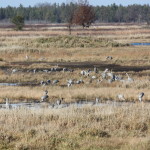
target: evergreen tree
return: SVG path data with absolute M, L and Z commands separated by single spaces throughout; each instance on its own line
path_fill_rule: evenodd
M 18 30 L 22 30 L 22 29 L 24 25 L 24 18 L 21 16 L 14 16 L 12 19 L 12 23 L 15 24 L 15 29 Z

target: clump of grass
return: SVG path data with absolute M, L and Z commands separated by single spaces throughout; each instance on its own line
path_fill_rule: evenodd
M 45 47 L 50 47 L 67 48 L 73 48 L 77 47 L 84 48 L 89 48 L 106 47 L 111 46 L 113 47 L 128 46 L 128 44 L 124 44 L 118 43 L 110 39 L 100 38 L 86 37 L 70 36 L 59 36 L 55 37 L 46 38 L 42 37 L 44 38 L 39 38 L 35 41 L 40 44 L 41 44 Z

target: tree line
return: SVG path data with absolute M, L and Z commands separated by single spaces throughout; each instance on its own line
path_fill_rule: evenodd
M 5 8 L 0 7 L 0 20 L 8 20 L 18 15 L 24 17 L 25 21 L 34 21 L 32 20 L 40 21 L 42 20 L 47 21 L 53 23 L 68 23 L 68 19 L 70 19 L 70 13 L 78 7 L 78 5 L 79 4 L 70 2 L 71 3 L 66 4 L 66 3 L 59 4 L 55 3 L 52 4 L 48 3 L 41 3 L 34 6 L 24 7 L 25 6 L 21 5 L 18 7 L 14 7 L 8 6 Z M 106 6 L 91 6 L 94 12 L 95 16 L 95 22 L 147 22 L 147 24 L 150 24 L 150 6 L 148 5 L 135 5 L 137 4 L 125 6 L 113 4 Z

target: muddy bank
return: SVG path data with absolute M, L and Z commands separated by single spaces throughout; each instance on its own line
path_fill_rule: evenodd
M 109 63 L 105 61 L 93 62 L 43 62 L 45 61 L 41 62 L 37 62 L 33 61 L 35 62 L 12 62 L 11 65 L 12 67 L 17 65 L 18 67 L 21 66 L 28 66 L 33 64 L 37 64 L 44 63 L 52 66 L 53 65 L 58 65 L 60 67 L 64 67 L 74 69 L 94 69 L 92 68 L 96 67 L 101 70 L 103 70 L 107 68 L 116 72 L 121 72 L 126 71 L 124 72 L 132 71 L 137 72 L 146 70 L 150 70 L 150 65 L 142 66 L 123 66 L 111 63 L 110 65 Z M 43 69 L 42 67 L 41 69 Z M 46 69 L 45 67 L 44 69 Z

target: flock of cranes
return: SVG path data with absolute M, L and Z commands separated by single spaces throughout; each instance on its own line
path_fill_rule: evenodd
M 41 103 L 45 103 L 49 104 L 48 99 L 49 101 L 48 91 L 46 91 L 48 90 L 44 91 L 44 94 L 41 98 L 40 103 L 43 104 Z M 61 106 L 61 105 L 64 100 L 64 98 L 59 98 L 61 99 L 57 99 L 55 102 L 55 104 L 51 105 L 54 109 L 54 107 L 57 108 L 59 107 L 57 106 Z M 5 100 L 5 104 L 4 108 L 9 109 L 13 108 L 12 107 L 12 104 L 10 104 L 10 101 L 7 97 Z M 143 101 L 144 93 L 142 92 L 138 94 L 138 98 L 139 102 L 142 102 Z M 97 105 L 101 103 L 101 100 L 98 96 L 97 98 L 96 96 L 95 101 L 93 104 Z M 119 100 L 125 101 L 125 98 L 123 94 L 119 94 L 116 96 L 120 99 Z M 65 107 L 68 106 L 70 106 L 66 104 Z M 63 108 L 62 106 L 61 108 Z
M 107 68 L 102 72 L 99 72 L 98 68 L 96 67 L 94 67 L 93 72 L 91 69 L 85 70 L 81 70 L 80 72 L 80 76 L 85 76 L 85 77 L 90 79 L 90 81 L 95 80 L 97 79 L 97 83 L 100 83 L 105 80 L 106 81 L 108 81 L 108 83 L 111 83 L 116 81 L 125 82 L 131 83 L 134 82 L 134 79 L 130 77 L 128 73 L 126 73 L 127 79 L 124 79 L 119 75 L 114 74 L 114 73 Z M 71 79 L 67 80 L 66 81 L 66 85 L 68 88 L 74 85 L 75 84 L 84 84 L 85 82 L 81 79 L 77 80 Z M 73 70 L 65 68 L 58 68 L 58 64 L 57 66 L 48 70 L 44 70 L 42 71 L 46 73 L 60 71 L 67 72 L 65 71 L 73 72 Z M 52 85 L 50 84 L 55 85 L 61 81 L 58 80 L 45 80 L 47 81 L 42 81 L 39 83 L 43 86 Z M 40 103 L 47 102 L 49 102 L 50 97 L 48 95 L 48 91 L 46 90 L 40 100 Z M 118 94 L 117 97 L 120 101 L 125 101 L 127 100 L 123 94 Z M 143 102 L 144 92 L 142 92 L 138 94 L 138 98 L 139 102 Z M 58 106 L 61 105 L 64 100 L 64 98 L 63 98 L 56 100 L 55 106 L 56 105 Z M 8 97 L 7 99 L 6 97 L 6 102 L 5 107 L 7 108 L 11 108 Z M 95 98 L 95 104 L 97 104 L 101 102 L 99 97 Z M 18 69 L 13 69 L 12 71 L 12 75 L 13 74 L 19 71 L 18 70 Z M 32 71 L 34 74 L 38 72 L 38 70 L 37 69 L 33 69 Z M 105 58 L 109 60 L 114 59 L 111 56 L 107 56 L 109 57 Z M 29 56 L 26 56 L 27 61 L 29 58 Z M 95 73 L 94 74 L 94 75 L 91 74 Z M 99 78 L 100 76 L 100 80 Z
M 111 70 L 110 72 L 108 68 L 107 68 L 99 75 L 101 75 L 101 79 L 96 80 L 99 82 L 101 82 L 105 79 L 107 79 L 109 83 L 116 81 L 125 82 L 129 82 L 127 83 L 134 82 L 134 79 L 129 76 L 127 72 L 126 74 L 127 78 L 125 81 L 121 76 L 117 75 L 115 75 Z M 98 68 L 94 67 L 93 71 L 89 70 L 91 69 L 85 70 L 81 70 L 80 75 L 84 76 L 89 77 L 92 79 L 97 79 L 96 75 L 92 76 L 91 75 L 92 72 L 94 72 L 95 74 L 99 74 Z M 74 84 L 78 84 L 83 83 L 85 82 L 81 79 L 76 81 L 72 79 L 68 79 L 70 80 L 67 80 L 67 86 L 70 87 Z M 47 101 L 48 97 L 48 91 L 45 91 L 44 95 L 41 98 L 41 102 L 46 101 Z M 53 80 L 53 82 L 49 80 L 45 81 L 46 82 L 42 81 L 41 84 L 43 85 L 47 85 L 51 83 L 55 84 L 59 82 L 60 81 L 54 82 Z M 125 96 L 122 94 L 118 94 L 117 97 L 120 101 L 126 101 Z M 138 94 L 138 98 L 139 102 L 142 102 L 143 100 L 144 93 L 142 92 Z M 58 105 L 60 105 L 63 100 L 63 98 L 56 101 L 57 106 Z M 100 102 L 100 98 L 97 97 L 95 100 L 95 104 L 101 103 Z M 108 57 L 108 59 L 113 59 L 110 57 Z
M 109 69 L 105 69 L 103 72 L 99 72 L 97 68 L 95 66 L 93 71 L 89 69 L 87 70 L 81 70 L 80 73 L 80 78 L 79 80 L 71 79 L 67 80 L 66 86 L 70 87 L 74 84 L 78 84 L 85 83 L 82 78 L 82 76 L 88 78 L 86 79 L 90 79 L 89 82 L 90 83 L 95 80 L 98 80 L 95 82 L 100 83 L 103 81 L 108 81 L 106 82 L 111 83 L 117 81 L 124 83 L 130 83 L 134 82 L 134 79 L 129 76 L 128 73 L 126 73 L 127 79 L 122 79 L 124 78 L 119 75 L 114 74 L 111 70 L 110 72 Z M 45 81 L 41 81 L 40 84 L 44 86 L 49 85 L 56 85 L 61 81 L 57 80 L 49 80 Z M 64 68 L 59 68 L 60 71 L 64 70 Z M 91 75 L 94 73 L 95 73 L 95 75 Z M 65 68 L 67 71 L 68 69 Z

